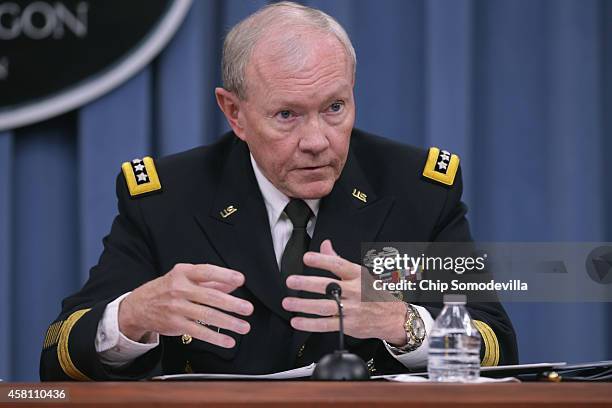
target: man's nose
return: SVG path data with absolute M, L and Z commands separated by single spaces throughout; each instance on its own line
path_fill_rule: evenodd
M 313 118 L 307 122 L 306 126 L 302 130 L 302 135 L 299 143 L 299 147 L 302 151 L 314 154 L 317 154 L 323 151 L 329 147 L 329 141 L 326 134 L 324 124 L 323 126 L 318 118 Z

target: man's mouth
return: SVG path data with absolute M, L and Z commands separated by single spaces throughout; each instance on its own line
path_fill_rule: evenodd
M 322 169 L 329 166 L 327 165 L 329 164 L 321 164 L 323 165 L 311 166 L 306 166 L 298 167 L 298 170 L 306 170 L 304 171 L 313 170 L 317 170 Z

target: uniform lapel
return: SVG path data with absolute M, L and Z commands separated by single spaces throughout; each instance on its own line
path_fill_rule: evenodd
M 341 176 L 330 194 L 321 200 L 321 202 L 314 233 L 310 246 L 311 251 L 319 251 L 321 243 L 326 239 L 330 239 L 337 253 L 344 258 L 356 263 L 361 263 L 361 244 L 375 240 L 394 201 L 394 196 L 377 196 L 372 187 L 368 182 L 353 152 L 349 149 L 349 154 Z M 303 270 L 305 275 L 338 278 L 330 272 L 307 267 Z M 296 332 L 294 339 L 294 345 L 298 348 L 305 343 L 311 333 L 307 332 Z M 319 298 L 322 296 L 300 291 L 299 296 L 307 298 Z
M 212 207 L 209 212 L 203 211 L 195 215 L 196 219 L 207 236 L 211 244 L 228 267 L 244 273 L 246 279 L 245 286 L 264 304 L 271 310 L 286 319 L 290 319 L 290 314 L 282 309 L 281 302 L 286 293 L 285 286 L 281 281 L 281 277 L 274 253 L 270 228 L 266 208 L 251 165 L 248 148 L 244 142 L 237 140 L 228 155 L 226 163 Z

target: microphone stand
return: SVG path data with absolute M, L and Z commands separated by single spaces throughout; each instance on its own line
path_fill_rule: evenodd
M 365 363 L 360 357 L 345 350 L 344 341 L 343 308 L 341 301 L 341 288 L 337 283 L 333 282 L 326 287 L 326 296 L 335 300 L 338 307 L 339 325 L 339 349 L 322 357 L 312 374 L 311 379 L 316 380 L 368 380 L 370 377 L 368 369 Z
M 345 350 L 344 343 L 344 337 L 343 314 L 343 306 L 340 299 L 341 293 L 341 289 L 339 285 L 335 283 L 330 283 L 326 288 L 326 293 L 329 298 L 331 296 L 336 303 L 338 308 L 339 314 L 338 312 L 339 320 L 339 350 L 343 351 Z

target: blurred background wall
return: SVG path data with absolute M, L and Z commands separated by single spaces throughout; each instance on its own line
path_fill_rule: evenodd
M 357 127 L 424 148 L 436 144 L 462 156 L 466 201 L 475 238 L 484 241 L 612 241 L 612 165 L 607 161 L 612 152 L 612 0 L 322 0 L 305 2 L 329 13 L 343 24 L 352 38 L 358 55 L 356 94 Z M 81 287 L 101 251 L 101 239 L 109 230 L 116 208 L 114 184 L 121 162 L 144 155 L 161 156 L 215 141 L 227 127 L 216 106 L 212 89 L 220 84 L 220 46 L 227 29 L 266 2 L 262 1 L 195 1 L 185 21 L 167 48 L 146 68 L 117 89 L 78 110 L 38 124 L 0 133 L 0 378 L 7 380 L 37 380 L 39 355 L 46 327 L 60 311 L 60 299 Z M 593 304 L 506 304 L 517 330 L 521 362 L 612 359 L 612 306 Z

